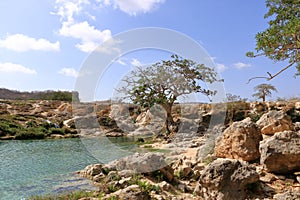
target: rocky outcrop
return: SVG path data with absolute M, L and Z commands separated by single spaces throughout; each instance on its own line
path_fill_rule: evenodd
M 296 193 L 292 192 L 284 192 L 286 193 L 278 194 L 274 195 L 274 200 L 293 200 L 300 199 L 300 192 Z
M 235 122 L 225 130 L 223 134 L 217 139 L 215 147 L 215 156 L 222 158 L 227 158 L 238 159 L 246 161 L 251 161 L 256 159 L 260 157 L 259 148 L 259 143 L 261 139 L 261 134 L 259 129 L 256 124 L 252 122 L 250 118 L 246 118 L 245 120 L 239 122 Z
M 205 199 L 218 199 L 222 200 L 224 199 L 237 200 L 246 199 L 247 191 L 247 186 L 256 182 L 260 179 L 254 167 L 251 166 L 245 162 L 232 159 L 223 159 L 219 158 L 208 165 L 203 171 L 201 176 L 199 180 L 200 186 L 198 194 Z
M 123 158 L 110 163 L 109 164 L 109 168 L 112 169 L 120 171 L 125 170 L 131 170 L 137 172 L 135 173 L 140 173 L 151 172 L 156 170 L 161 169 L 167 166 L 164 155 L 159 153 L 150 153 L 142 154 L 136 153 L 136 154 L 129 156 Z
M 291 131 L 286 131 L 282 132 L 276 133 L 272 137 L 268 138 L 260 143 L 260 149 L 261 157 L 260 161 L 262 165 L 264 165 L 267 171 L 277 173 L 290 173 L 297 170 L 299 171 L 300 167 L 300 133 Z
M 288 130 L 294 130 L 294 129 L 291 118 L 286 114 L 282 111 L 277 111 L 273 110 L 265 114 L 256 122 L 257 124 L 261 129 L 261 133 L 264 134 L 268 135 L 272 135 L 277 132 L 280 132 Z

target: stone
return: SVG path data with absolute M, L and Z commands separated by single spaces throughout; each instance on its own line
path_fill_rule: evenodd
M 261 141 L 260 146 L 260 150 L 261 156 L 260 163 L 265 167 L 268 172 L 278 173 L 281 174 L 285 174 L 296 171 L 300 169 L 300 133 L 291 131 L 283 131 L 285 132 L 280 132 L 265 140 Z
M 261 129 L 261 133 L 264 134 L 272 135 L 276 133 L 277 132 L 281 132 L 287 130 L 294 130 L 293 124 L 291 118 L 286 114 L 282 111 L 277 111 L 273 110 L 263 115 L 256 123 Z
M 246 161 L 251 161 L 256 159 L 260 157 L 259 150 L 259 144 L 261 137 L 260 131 L 256 124 L 252 122 L 250 118 L 247 118 L 242 121 L 235 122 L 225 130 L 223 134 L 217 139 L 214 152 L 217 157 L 224 158 L 238 159 Z
M 295 104 L 295 108 L 296 110 L 300 110 L 300 102 L 296 102 Z
M 273 196 L 273 199 L 276 200 L 293 200 L 300 199 L 300 193 L 297 193 L 289 191 L 281 194 L 277 194 Z
M 250 165 L 246 162 L 233 159 L 228 159 L 218 158 L 218 159 L 209 164 L 203 171 L 199 181 L 201 189 L 199 193 L 202 198 L 207 199 L 225 199 L 236 200 L 245 199 L 247 192 L 247 186 L 256 182 L 259 181 L 259 176 L 254 167 Z
M 163 168 L 167 166 L 164 155 L 160 153 L 147 153 L 143 154 L 137 153 L 132 155 L 131 155 L 112 162 L 108 164 L 109 168 L 119 170 L 117 171 L 124 170 L 131 170 L 136 172 L 137 173 L 143 173 L 150 172 Z
M 85 177 L 88 177 L 95 176 L 101 173 L 102 171 L 102 165 L 100 164 L 91 164 L 93 165 L 89 165 L 84 169 L 78 173 L 82 175 Z
M 103 198 L 104 200 L 111 199 L 119 199 L 142 200 L 140 199 L 146 200 L 150 200 L 151 198 L 151 196 L 146 192 L 141 190 L 141 188 L 137 185 L 131 185 L 126 188 L 122 189 L 108 195 Z

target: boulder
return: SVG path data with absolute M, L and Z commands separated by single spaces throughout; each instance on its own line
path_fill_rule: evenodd
M 200 177 L 199 182 L 198 195 L 205 199 L 225 199 L 236 200 L 245 199 L 247 192 L 247 187 L 251 184 L 255 183 L 259 180 L 259 176 L 256 171 L 255 168 L 243 161 L 232 159 L 226 159 L 218 158 L 218 159 L 209 164 L 203 171 Z
M 217 157 L 224 158 L 238 159 L 246 161 L 251 161 L 256 159 L 260 157 L 259 150 L 259 143 L 261 139 L 261 134 L 259 129 L 256 124 L 252 122 L 250 118 L 247 118 L 242 121 L 235 122 L 225 130 L 223 134 L 217 139 L 215 147 L 215 154 Z
M 287 191 L 287 192 L 279 194 L 274 195 L 273 199 L 276 200 L 293 200 L 300 199 L 300 193 L 293 192 L 289 191 Z
M 112 162 L 108 164 L 109 168 L 114 170 L 114 169 L 119 171 L 122 170 L 132 170 L 139 173 L 151 172 L 165 167 L 168 165 L 165 161 L 165 157 L 160 153 L 147 153 L 143 154 L 137 153 L 132 155 L 131 155 Z
M 294 130 L 293 124 L 291 118 L 286 114 L 282 111 L 277 111 L 273 110 L 265 114 L 256 122 L 260 129 L 261 129 L 261 133 L 264 134 L 272 135 L 277 132 L 281 132 L 287 130 Z
M 269 172 L 286 174 L 300 169 L 300 133 L 291 131 L 285 131 L 277 133 L 271 137 L 270 137 L 265 140 L 261 141 L 260 146 L 261 159 L 260 162 Z
M 300 110 L 300 102 L 296 102 L 295 104 L 295 108 L 296 110 Z

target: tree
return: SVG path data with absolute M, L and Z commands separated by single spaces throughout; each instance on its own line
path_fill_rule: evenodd
M 127 84 L 118 91 L 125 94 L 125 98 L 130 99 L 135 104 L 139 105 L 143 108 L 150 109 L 153 105 L 157 104 L 161 105 L 166 111 L 166 127 L 168 132 L 170 133 L 170 125 L 174 124 L 173 118 L 171 112 L 174 104 L 178 97 L 190 94 L 194 92 L 197 93 L 199 92 L 205 95 L 210 96 L 215 95 L 216 91 L 207 90 L 202 87 L 200 83 L 212 83 L 217 80 L 215 71 L 211 68 L 207 67 L 202 64 L 198 64 L 192 60 L 184 59 L 176 55 L 172 55 L 170 60 L 158 62 L 145 68 L 139 66 L 128 76 L 123 81 Z
M 268 80 L 272 79 L 290 67 L 295 66 L 297 69 L 295 76 L 300 75 L 300 54 L 299 56 L 300 48 L 300 0 L 266 0 L 266 5 L 269 10 L 265 15 L 265 18 L 270 18 L 272 19 L 268 22 L 269 26 L 265 31 L 256 34 L 256 48 L 257 54 L 254 54 L 254 52 L 248 52 L 246 55 L 249 57 L 265 56 L 276 62 L 281 61 L 288 61 L 288 65 L 284 67 L 277 73 L 273 75 L 267 71 L 268 77 L 255 77 L 249 80 L 250 81 L 255 78 L 264 78 Z
M 257 86 L 254 89 L 254 91 L 258 91 L 251 96 L 256 97 L 262 99 L 263 102 L 265 102 L 266 98 L 266 96 L 271 96 L 272 92 L 270 91 L 274 91 L 277 92 L 276 88 L 273 85 L 269 84 L 261 84 Z
M 230 94 L 232 93 L 227 93 L 226 95 L 228 103 L 229 102 L 246 102 L 247 100 L 247 98 L 243 98 L 238 95 Z

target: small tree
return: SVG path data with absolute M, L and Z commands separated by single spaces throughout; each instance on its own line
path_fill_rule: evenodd
M 150 109 L 153 105 L 157 104 L 161 105 L 166 111 L 166 127 L 168 132 L 170 132 L 170 125 L 174 124 L 173 118 L 171 114 L 174 103 L 178 98 L 178 97 L 190 94 L 194 92 L 197 93 L 199 92 L 205 95 L 210 96 L 216 94 L 216 91 L 207 90 L 201 87 L 200 83 L 212 83 L 217 80 L 215 71 L 211 68 L 207 67 L 202 64 L 198 64 L 192 60 L 184 59 L 176 55 L 172 55 L 170 60 L 158 62 L 145 68 L 138 67 L 128 76 L 123 80 L 127 85 L 118 91 L 125 94 L 125 98 L 130 99 L 135 104 L 139 105 L 143 108 Z
M 265 56 L 276 62 L 277 61 L 288 61 L 288 65 L 284 67 L 277 73 L 273 75 L 268 72 L 268 77 L 255 77 L 249 80 L 249 81 L 255 78 L 264 78 L 270 80 L 282 72 L 290 67 L 295 66 L 298 71 L 295 75 L 300 75 L 300 11 L 300 0 L 266 0 L 266 5 L 269 10 L 265 15 L 265 18 L 272 18 L 269 22 L 269 26 L 264 32 L 257 33 L 256 38 L 256 47 L 257 55 L 250 51 L 246 55 L 250 57 Z
M 261 84 L 257 86 L 254 89 L 254 91 L 258 91 L 251 96 L 256 97 L 262 99 L 263 102 L 265 102 L 266 98 L 266 96 L 271 96 L 272 92 L 270 91 L 274 91 L 277 92 L 276 88 L 273 85 L 269 84 Z

